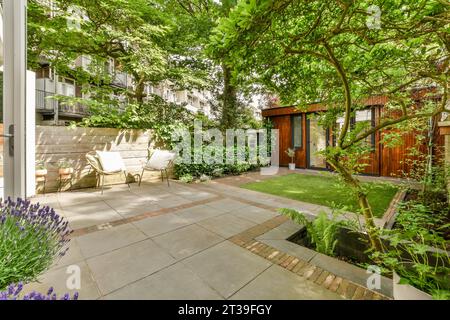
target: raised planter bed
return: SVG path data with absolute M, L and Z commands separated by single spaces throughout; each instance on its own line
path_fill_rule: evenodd
M 432 296 L 410 285 L 406 284 L 400 284 L 400 277 L 395 271 L 393 274 L 393 295 L 395 300 L 432 300 Z
M 370 248 L 368 244 L 369 239 L 367 235 L 363 233 L 359 233 L 346 228 L 341 228 L 338 232 L 336 237 L 338 241 L 335 250 L 337 258 L 356 265 L 361 265 L 365 263 L 371 264 L 372 262 L 366 252 Z M 296 233 L 289 237 L 287 240 L 294 243 L 314 250 L 314 246 L 308 241 L 306 229 L 302 228 Z

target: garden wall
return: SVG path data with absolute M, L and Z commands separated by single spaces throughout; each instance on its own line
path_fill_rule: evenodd
M 64 159 L 71 163 L 74 169 L 73 184 L 73 189 L 92 187 L 96 186 L 97 182 L 96 176 L 90 168 L 85 157 L 86 153 L 97 150 L 104 151 L 116 151 L 120 152 L 129 173 L 128 179 L 133 180 L 136 174 L 141 172 L 143 163 L 145 162 L 148 154 L 148 147 L 152 145 L 152 133 L 148 130 L 125 130 L 105 128 L 76 128 L 52 126 L 36 126 L 36 161 L 43 161 L 48 171 L 46 187 L 46 192 L 50 192 L 57 191 L 60 185 L 58 170 L 58 161 Z M 119 184 L 125 181 L 123 174 L 116 174 L 118 175 L 107 176 L 105 180 L 105 185 Z M 159 179 L 159 172 L 146 172 L 144 176 L 144 181 Z M 38 182 L 37 186 L 38 192 L 43 192 L 43 184 Z M 69 189 L 69 184 L 62 184 L 62 190 Z

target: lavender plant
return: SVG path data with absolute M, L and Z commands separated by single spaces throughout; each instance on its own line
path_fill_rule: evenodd
M 47 206 L 40 207 L 40 204 L 32 204 L 28 201 L 19 198 L 15 201 L 10 198 L 0 204 L 0 290 L 4 289 L 12 283 L 35 281 L 40 274 L 48 269 L 56 258 L 64 256 L 68 249 L 67 245 L 70 241 L 69 236 L 72 231 L 68 228 L 68 223 L 51 208 Z
M 23 289 L 23 283 L 19 283 L 16 285 L 13 284 L 8 286 L 6 290 L 0 293 L 0 300 L 78 300 L 78 293 L 74 293 L 73 298 L 67 293 L 62 296 L 59 299 L 57 295 L 54 291 L 53 286 L 48 290 L 47 294 L 43 294 L 35 291 L 24 295 L 22 295 Z

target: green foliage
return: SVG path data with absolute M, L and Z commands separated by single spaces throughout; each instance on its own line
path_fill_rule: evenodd
M 428 206 L 420 201 L 414 200 L 401 205 L 394 229 L 383 231 L 383 236 L 389 244 L 384 253 L 373 253 L 372 259 L 379 262 L 389 271 L 395 270 L 402 279 L 401 283 L 408 284 L 433 295 L 434 299 L 448 299 L 450 292 L 450 261 L 449 252 L 450 244 L 447 233 L 450 225 L 444 223 L 448 220 L 448 205 L 444 206 L 441 211 L 434 211 Z
M 336 102 L 336 108 L 343 108 L 344 92 L 341 80 L 326 49 L 326 44 L 331 47 L 334 55 L 342 66 L 348 78 L 353 98 L 387 92 L 417 76 L 420 71 L 433 72 L 431 63 L 446 55 L 442 47 L 442 32 L 446 27 L 445 13 L 448 8 L 442 1 L 430 1 L 424 0 L 406 3 L 399 1 L 358 1 L 348 2 L 334 1 L 284 0 L 282 1 L 240 1 L 228 18 L 222 18 L 211 38 L 210 50 L 216 54 L 227 55 L 229 63 L 233 65 L 237 79 L 243 81 L 262 84 L 272 91 L 278 93 L 284 103 L 302 105 L 317 101 Z M 367 27 L 367 9 L 373 4 L 381 9 L 381 29 L 371 29 Z M 423 59 L 417 59 L 418 51 Z M 399 96 L 404 93 L 396 92 Z
M 142 104 L 127 104 L 123 110 L 116 107 L 101 103 L 94 102 L 90 104 L 90 117 L 83 119 L 81 123 L 72 124 L 75 125 L 89 127 L 98 127 L 128 129 L 153 129 L 158 143 L 162 145 L 170 146 L 172 135 L 175 129 L 193 122 L 197 117 L 183 106 L 167 102 L 158 96 L 154 95 L 149 98 L 147 102 Z
M 308 240 L 314 245 L 316 251 L 330 256 L 334 256 L 337 243 L 336 235 L 339 229 L 347 225 L 347 222 L 343 220 L 339 220 L 339 214 L 332 214 L 330 218 L 327 213 L 321 212 L 312 220 L 310 219 L 304 214 L 296 210 L 283 208 L 278 211 L 284 215 L 285 215 L 298 224 L 303 226 L 306 228 Z
M 368 160 L 370 152 L 363 140 L 384 129 L 395 129 L 416 119 L 434 116 L 445 110 L 448 103 L 448 15 L 449 3 L 439 0 L 419 0 L 411 2 L 392 0 L 332 1 L 312 0 L 282 0 L 278 1 L 240 1 L 227 18 L 222 18 L 212 35 L 209 50 L 218 56 L 222 55 L 228 65 L 233 68 L 233 75 L 236 82 L 261 86 L 268 91 L 279 95 L 282 104 L 305 108 L 310 104 L 319 102 L 327 106 L 325 119 L 329 126 L 335 126 L 338 117 L 343 116 L 344 120 L 335 144 L 329 145 L 323 153 L 331 166 L 342 176 L 348 187 L 353 189 L 365 214 L 367 230 L 373 247 L 381 251 L 381 241 L 377 234 L 372 211 L 358 179 L 353 178 L 352 174 L 363 171 L 362 160 Z M 352 126 L 351 118 L 355 111 L 364 107 L 361 102 L 369 97 L 379 95 L 389 97 L 388 112 L 384 113 L 380 123 L 373 128 L 369 124 Z M 436 88 L 434 94 L 440 94 L 440 101 L 434 99 L 417 109 L 412 102 L 411 90 L 418 86 Z M 372 5 L 380 9 L 379 26 L 370 26 L 371 14 L 367 11 Z
M 184 183 L 190 183 L 194 181 L 194 177 L 190 174 L 186 174 L 180 177 L 179 178 L 180 181 Z
M 424 229 L 417 229 L 408 231 L 396 229 L 385 233 L 383 237 L 389 241 L 389 248 L 383 253 L 377 252 L 372 254 L 372 259 L 380 262 L 387 270 L 395 270 L 400 276 L 403 284 L 409 284 L 423 291 L 439 297 L 448 296 L 450 289 L 450 259 L 448 251 L 448 242 L 435 232 Z
M 289 147 L 286 151 L 285 149 L 285 152 L 291 159 L 292 164 L 294 161 L 295 154 L 295 150 L 290 148 Z
M 209 164 L 203 161 L 202 163 L 176 163 L 174 167 L 174 175 L 179 179 L 186 175 L 191 175 L 194 177 L 199 178 L 204 175 L 211 177 L 220 177 L 224 175 L 236 175 L 259 168 L 262 165 L 258 164 L 251 164 L 248 162 L 228 164 L 224 163 L 220 164 Z M 223 153 L 226 154 L 226 149 L 225 146 L 222 150 Z
M 420 201 L 416 200 L 412 200 L 405 203 L 400 204 L 398 215 L 396 219 L 396 228 L 402 229 L 404 233 L 409 233 L 411 237 L 417 232 L 421 230 L 433 230 L 438 234 L 443 236 L 447 230 L 441 229 L 449 218 L 449 211 L 448 204 L 443 204 L 438 211 L 436 207 L 432 208 Z

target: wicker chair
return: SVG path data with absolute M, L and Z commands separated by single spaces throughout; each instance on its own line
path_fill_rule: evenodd
M 125 177 L 125 181 L 128 185 L 128 188 L 130 188 L 130 185 L 127 179 L 127 171 L 123 168 L 111 171 L 107 171 L 102 168 L 101 162 L 97 153 L 97 152 L 93 151 L 86 154 L 86 159 L 90 166 L 90 170 L 93 169 L 99 176 L 101 180 L 101 192 L 103 195 L 104 187 L 105 176 L 110 175 L 118 174 L 119 173 L 123 173 Z
M 139 181 L 139 186 L 141 185 L 142 179 L 145 171 L 161 171 L 161 178 L 164 183 L 164 172 L 166 176 L 168 186 L 170 186 L 168 171 L 167 171 L 174 161 L 176 156 L 177 155 L 173 152 L 165 150 L 156 150 L 152 152 L 149 150 L 150 157 L 148 159 L 147 163 L 143 166 Z

